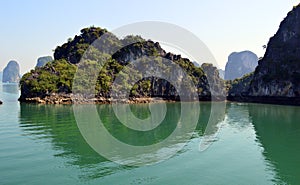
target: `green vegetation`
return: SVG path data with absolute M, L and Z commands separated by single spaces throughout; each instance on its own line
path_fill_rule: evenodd
M 228 91 L 229 96 L 233 95 L 234 93 L 234 96 L 238 95 L 242 95 L 240 94 L 247 92 L 250 86 L 251 81 L 252 81 L 254 74 L 254 72 L 253 72 L 245 75 L 241 78 L 226 81 L 226 88 Z
M 33 97 L 44 97 L 54 93 L 60 93 L 85 92 L 93 86 L 92 92 L 86 92 L 96 95 L 96 97 L 109 97 L 112 90 L 116 90 L 119 94 L 124 94 L 130 90 L 131 96 L 143 97 L 152 96 L 168 96 L 177 94 L 176 90 L 173 85 L 165 80 L 154 77 L 143 78 L 139 72 L 141 70 L 146 71 L 151 69 L 157 71 L 156 67 L 151 66 L 150 61 L 157 61 L 159 67 L 164 73 L 171 72 L 175 77 L 178 76 L 178 84 L 184 84 L 179 77 L 181 74 L 177 71 L 169 71 L 170 67 L 163 60 L 163 58 L 168 59 L 177 64 L 186 72 L 197 87 L 198 95 L 210 95 L 209 88 L 206 77 L 202 69 L 196 66 L 187 59 L 183 58 L 179 55 L 174 55 L 166 52 L 161 48 L 159 44 L 149 40 L 145 40 L 139 36 L 134 36 L 130 35 L 122 39 L 119 39 L 111 33 L 104 29 L 93 27 L 82 29 L 80 35 L 68 40 L 68 42 L 56 48 L 54 55 L 54 60 L 42 67 L 36 68 L 23 76 L 20 82 L 21 92 L 21 99 Z M 139 59 L 140 65 L 138 70 L 129 66 L 135 59 Z M 116 79 L 120 80 L 113 87 L 112 85 Z M 73 88 L 73 79 L 76 79 L 76 83 Z M 112 53 L 111 51 L 117 51 Z
M 37 68 L 35 70 L 31 70 L 31 72 L 24 74 L 20 82 L 21 89 L 29 91 L 31 96 L 40 96 L 44 94 L 55 93 L 62 93 L 60 92 L 70 93 L 72 88 L 72 81 L 76 68 L 76 66 L 66 61 L 67 60 L 61 59 L 63 60 L 56 60 L 52 62 L 47 63 L 45 67 Z

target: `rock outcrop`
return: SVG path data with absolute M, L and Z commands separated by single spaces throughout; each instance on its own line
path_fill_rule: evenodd
M 50 56 L 46 56 L 42 57 L 39 57 L 37 61 L 36 67 L 41 67 L 45 66 L 48 62 L 53 61 L 53 58 Z
M 210 100 L 212 96 L 212 89 L 215 96 L 219 97 L 224 96 L 224 90 L 217 69 L 211 66 L 206 66 L 208 70 L 207 75 L 200 67 L 196 67 L 189 59 L 167 52 L 161 48 L 159 43 L 144 39 L 139 36 L 128 36 L 121 40 L 111 33 L 104 29 L 93 27 L 81 29 L 80 35 L 68 40 L 68 42 L 56 48 L 54 54 L 55 60 L 42 67 L 37 68 L 28 73 L 24 74 L 20 82 L 21 92 L 20 101 L 44 103 L 61 102 L 69 102 L 68 97 L 75 97 L 83 91 L 85 98 L 100 102 L 111 102 L 116 98 L 123 101 L 125 92 L 129 92 L 130 101 L 134 102 L 154 100 L 158 97 L 168 101 L 176 101 L 185 98 L 188 102 L 194 98 L 191 94 L 197 94 L 196 99 L 205 100 Z M 139 68 L 129 68 L 130 64 L 137 60 L 141 62 Z M 93 80 L 89 79 L 89 74 L 99 74 L 97 78 Z M 86 92 L 91 86 L 92 81 L 96 87 L 90 92 Z M 218 84 L 209 84 L 209 80 L 208 75 L 212 75 L 211 81 Z M 79 85 L 73 86 L 74 78 L 76 78 Z M 116 78 L 121 79 L 121 84 L 115 83 Z M 175 70 L 171 65 L 180 67 L 181 70 Z M 83 70 L 79 70 L 81 65 L 88 67 Z M 87 101 L 79 97 L 79 103 Z M 79 74 L 80 78 L 74 77 L 75 72 Z M 115 53 L 111 53 L 111 49 L 117 48 Z M 187 79 L 191 80 L 194 85 L 190 85 Z M 141 71 L 146 77 L 139 79 L 142 75 Z M 172 79 L 172 83 L 163 77 Z M 185 73 L 189 76 L 184 78 Z M 97 40 L 100 36 L 102 40 Z M 182 92 L 183 96 L 178 96 Z
M 254 96 L 260 96 L 299 97 L 300 95 L 300 5 L 296 6 L 281 23 L 279 29 L 275 35 L 271 38 L 268 44 L 265 55 L 261 61 L 259 61 L 259 65 L 254 75 L 249 91 L 249 95 Z
M 240 101 L 262 102 L 269 103 L 291 104 L 300 105 L 300 4 L 294 7 L 292 11 L 288 13 L 287 17 L 281 22 L 279 29 L 275 35 L 270 38 L 264 57 L 258 62 L 258 65 L 253 75 L 253 78 L 249 84 L 249 86 L 245 88 L 243 93 L 239 92 L 233 90 L 231 93 L 242 95 L 240 96 L 231 96 L 230 99 Z
M 7 83 L 18 83 L 20 79 L 20 70 L 19 65 L 16 61 L 12 60 L 13 61 L 10 61 L 4 69 L 3 72 L 2 82 Z
M 253 72 L 248 74 L 247 74 L 241 78 L 236 79 L 232 81 L 230 81 L 230 86 L 228 92 L 227 98 L 228 100 L 243 101 L 244 96 L 247 96 L 249 90 L 250 84 L 253 78 L 254 74 Z
M 213 66 L 213 64 L 209 63 L 204 63 L 200 66 L 203 70 L 204 71 L 209 83 L 211 93 L 214 95 L 214 100 L 225 100 L 225 87 L 224 80 L 220 78 L 219 71 L 217 68 L 218 67 Z
M 243 77 L 245 74 L 253 72 L 258 64 L 258 59 L 257 55 L 250 51 L 243 51 L 241 52 L 234 52 L 229 55 L 228 60 L 226 64 L 225 70 L 225 74 L 224 76 L 225 80 L 232 80 Z
M 2 70 L 1 72 L 0 70 L 0 82 L 2 82 L 3 74 Z

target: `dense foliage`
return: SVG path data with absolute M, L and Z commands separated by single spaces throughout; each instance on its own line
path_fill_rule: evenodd
M 76 70 L 76 66 L 63 59 L 61 60 L 55 60 L 52 62 L 47 63 L 44 67 L 38 68 L 32 70 L 28 73 L 24 74 L 20 82 L 22 93 L 24 93 L 28 96 L 33 97 L 49 95 L 51 93 L 70 93 L 71 91 L 73 77 Z
M 226 81 L 226 86 L 228 90 L 228 96 L 243 96 L 243 94 L 247 93 L 249 89 L 250 85 L 254 75 L 254 72 L 250 73 L 249 73 L 240 78 L 234 79 L 235 80 L 230 80 Z
M 156 77 L 152 77 L 142 78 L 138 71 L 133 68 L 127 67 L 131 62 L 138 59 L 141 63 L 141 69 L 146 71 L 153 68 L 149 63 L 149 57 L 159 63 L 161 69 L 164 69 L 166 73 L 169 69 L 161 59 L 167 59 L 179 65 L 189 76 L 197 88 L 199 96 L 210 96 L 209 87 L 205 74 L 201 68 L 196 66 L 186 58 L 171 53 L 167 53 L 160 47 L 159 43 L 149 40 L 145 40 L 139 36 L 134 36 L 130 35 L 122 39 L 118 39 L 116 36 L 104 29 L 93 27 L 82 29 L 80 35 L 68 40 L 68 42 L 56 48 L 54 55 L 55 60 L 46 64 L 45 66 L 37 68 L 31 71 L 23 76 L 20 83 L 21 89 L 21 99 L 33 97 L 44 97 L 54 93 L 68 93 L 85 91 L 91 87 L 91 84 L 96 84 L 92 93 L 99 97 L 109 97 L 111 92 L 114 81 L 117 78 L 123 80 L 115 87 L 121 92 L 130 89 L 130 95 L 139 97 L 150 96 L 160 96 L 164 97 L 177 95 L 174 85 L 167 81 Z M 175 71 L 171 74 L 178 78 L 178 84 L 183 82 L 178 71 Z M 77 80 L 74 88 L 72 87 L 74 78 Z M 129 84 L 134 81 L 136 84 Z

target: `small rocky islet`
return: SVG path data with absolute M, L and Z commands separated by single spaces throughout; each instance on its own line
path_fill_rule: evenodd
M 188 59 L 165 51 L 161 47 L 159 43 L 144 39 L 139 36 L 130 36 L 120 39 L 105 29 L 94 27 L 85 28 L 81 30 L 81 33 L 55 49 L 53 62 L 48 56 L 47 62 L 25 74 L 20 81 L 21 96 L 18 101 L 25 102 L 29 102 L 57 104 L 71 103 L 77 95 L 72 93 L 72 84 L 75 72 L 78 68 L 79 62 L 85 51 L 89 48 L 92 43 L 104 34 L 108 34 L 106 48 L 119 47 L 123 48 L 109 56 L 104 52 L 93 48 L 89 54 L 92 58 L 88 62 L 97 66 L 97 62 L 104 58 L 109 58 L 104 66 L 100 71 L 96 83 L 95 92 L 95 96 L 89 99 L 101 103 L 110 103 L 113 101 L 110 96 L 112 84 L 122 69 L 132 61 L 144 56 L 151 56 L 165 58 L 179 65 L 191 78 L 196 87 L 196 92 L 200 100 L 211 100 L 212 94 L 218 97 L 217 100 L 225 100 L 224 94 L 227 100 L 231 101 L 267 103 L 300 105 L 300 5 L 294 7 L 294 8 L 281 23 L 277 32 L 269 41 L 266 47 L 266 54 L 256 63 L 250 65 L 249 71 L 256 66 L 255 71 L 244 76 L 233 80 L 224 80 L 219 77 L 219 70 L 210 64 L 204 64 L 201 66 L 197 66 Z M 140 102 L 150 102 L 156 98 L 161 98 L 167 101 L 178 101 L 180 99 L 175 87 L 167 81 L 156 77 L 151 77 L 138 81 L 130 91 L 130 102 L 125 103 Z M 179 84 L 183 83 L 180 72 L 174 71 L 175 83 Z M 137 72 L 128 70 L 127 74 L 123 74 L 125 79 L 129 79 Z M 79 102 L 87 103 L 86 97 L 79 97 Z M 245 53 L 248 55 L 257 60 L 257 56 L 255 56 L 250 53 Z M 145 61 L 145 69 L 152 69 Z M 233 53 L 232 57 L 239 57 L 237 53 Z M 209 81 L 215 82 L 211 87 Z M 130 85 L 124 81 L 124 86 Z M 83 87 L 86 82 L 82 81 Z M 134 43 L 128 45 L 125 43 Z
M 12 60 L 10 61 L 9 61 L 7 65 L 4 69 L 1 75 L 2 81 L 4 83 L 18 83 L 20 79 L 20 70 L 19 63 L 17 61 L 13 60 Z

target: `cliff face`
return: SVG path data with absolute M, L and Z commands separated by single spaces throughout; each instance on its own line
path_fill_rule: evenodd
M 19 64 L 15 61 L 10 61 L 4 69 L 3 72 L 2 82 L 9 83 L 15 83 L 19 82 L 20 78 L 20 71 Z
M 201 67 L 203 70 L 204 71 L 209 83 L 210 91 L 216 96 L 220 99 L 225 99 L 225 87 L 224 80 L 221 78 L 220 77 L 219 71 L 216 67 L 209 63 L 203 63 L 201 66 Z
M 3 73 L 4 72 L 0 71 L 0 82 L 2 82 Z
M 259 64 L 255 72 L 249 91 L 249 95 L 253 96 L 296 97 L 300 97 L 300 7 L 299 5 L 293 9 L 281 23 L 278 31 L 269 41 L 266 52 L 262 60 L 259 61 Z
M 257 55 L 250 51 L 243 51 L 241 52 L 234 52 L 229 55 L 228 60 L 226 64 L 225 71 L 225 77 L 224 75 L 225 80 L 234 80 L 234 79 L 243 77 L 245 74 L 250 73 L 254 71 L 258 63 L 258 59 Z
M 186 84 L 182 71 L 169 68 L 166 60 L 180 67 L 190 78 L 195 85 L 195 89 L 187 89 L 187 92 L 196 92 L 201 100 L 208 100 L 212 97 L 210 89 L 214 90 L 214 95 L 223 95 L 224 93 L 222 84 L 223 82 L 218 76 L 216 68 L 211 68 L 209 75 L 216 75 L 211 77 L 218 85 L 212 84 L 212 89 L 208 82 L 208 77 L 200 67 L 196 67 L 189 59 L 183 58 L 179 55 L 168 53 L 162 49 L 159 43 L 144 39 L 138 36 L 128 36 L 121 40 L 105 29 L 90 27 L 81 30 L 81 34 L 71 39 L 66 43 L 57 47 L 54 54 L 55 60 L 24 75 L 23 76 L 20 83 L 21 89 L 21 94 L 20 101 L 25 101 L 37 97 L 44 99 L 55 94 L 73 95 L 72 88 L 74 75 L 78 67 L 80 60 L 83 56 L 84 52 L 90 47 L 85 58 L 84 64 L 88 66 L 94 66 L 88 70 L 100 72 L 99 73 L 96 83 L 94 98 L 103 99 L 111 99 L 112 87 L 116 78 L 122 79 L 122 84 L 117 85 L 119 94 L 118 97 L 122 99 L 123 90 L 131 86 L 129 82 L 135 82 L 130 91 L 130 97 L 136 97 L 140 98 L 149 97 L 161 97 L 165 99 L 178 100 L 180 88 L 190 88 L 184 86 Z M 163 77 L 168 70 L 172 69 L 171 73 L 172 83 L 164 79 L 154 76 L 141 79 L 136 81 L 135 77 L 140 76 L 139 71 L 128 67 L 134 60 L 141 60 L 141 70 L 148 74 L 154 73 Z M 76 87 L 76 92 L 84 91 L 90 87 L 88 79 L 80 78 L 80 86 Z M 118 51 L 111 55 L 107 51 L 114 47 L 120 47 Z M 104 34 L 109 34 L 104 40 L 97 40 Z M 85 70 L 76 72 L 83 76 L 87 75 Z M 150 61 L 156 61 L 161 69 L 156 68 L 159 66 L 152 65 Z M 92 46 L 90 46 L 96 39 L 96 44 Z M 176 85 L 181 87 L 178 89 L 175 88 Z M 100 67 L 100 63 L 105 65 Z
M 53 61 L 53 58 L 50 56 L 46 56 L 42 57 L 39 57 L 37 61 L 36 67 L 41 67 L 45 66 L 48 62 Z
M 242 88 L 232 88 L 229 92 L 228 98 L 232 100 L 242 101 L 259 102 L 272 103 L 295 104 L 300 105 L 300 4 L 299 6 L 294 7 L 292 11 L 288 13 L 287 17 L 281 22 L 279 29 L 275 35 L 270 38 L 264 57 L 259 61 L 252 78 L 243 77 L 245 78 L 240 79 L 238 83 L 248 84 Z M 234 87 L 242 87 L 242 84 L 238 84 Z M 247 81 L 247 83 L 243 82 Z

